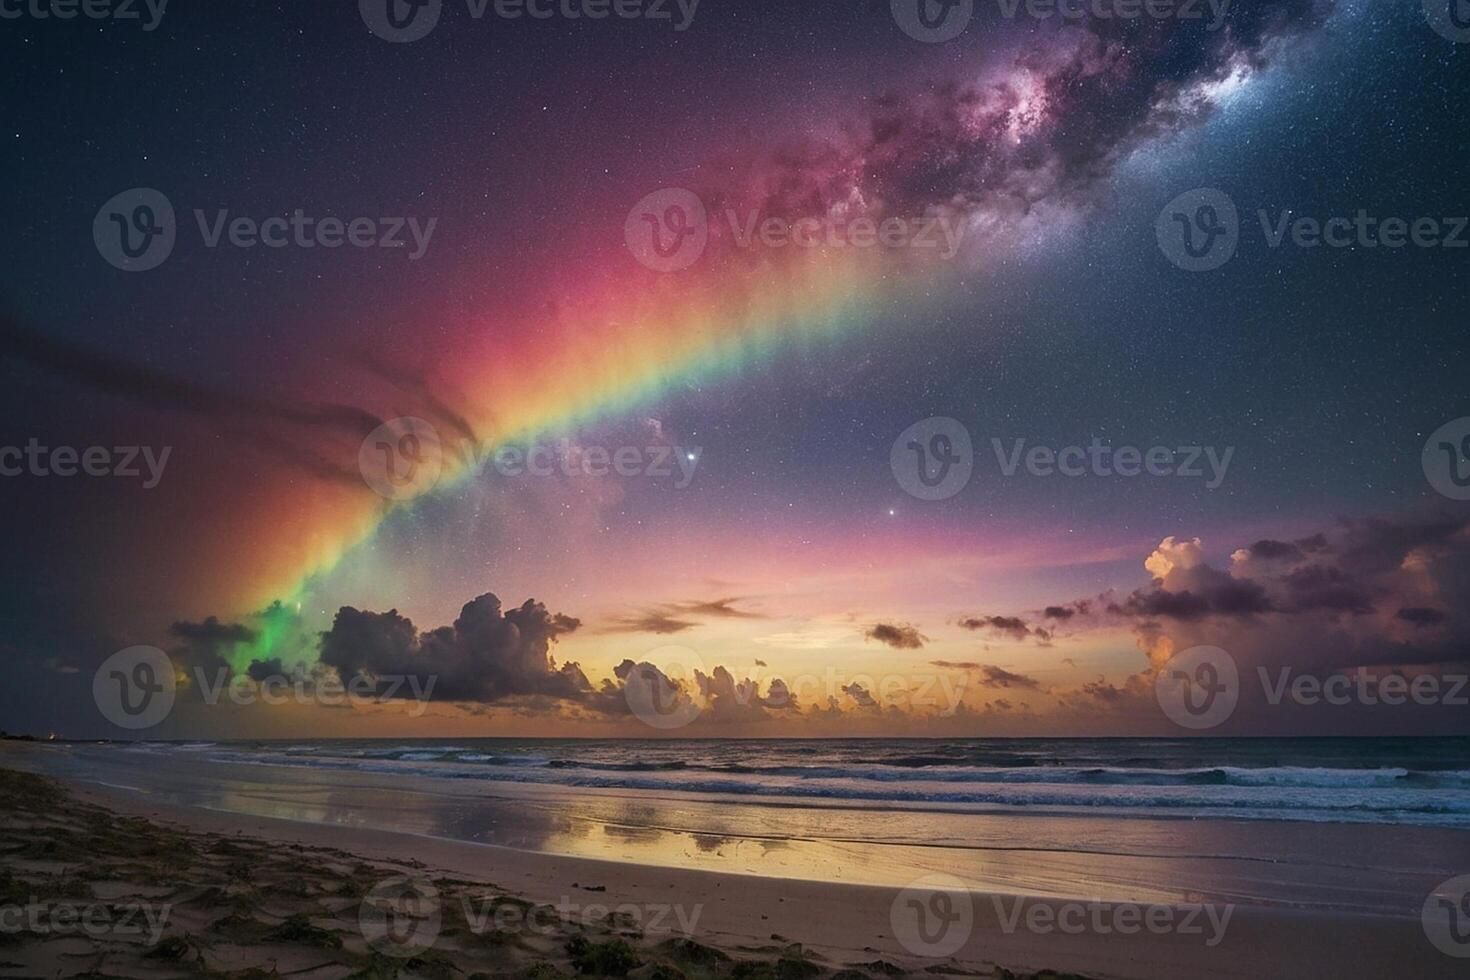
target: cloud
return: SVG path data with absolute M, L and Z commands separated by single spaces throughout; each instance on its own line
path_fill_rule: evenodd
M 695 628 L 699 624 L 693 621 L 677 619 L 666 612 L 657 610 L 649 610 L 641 613 L 620 617 L 604 628 L 604 632 L 650 633 L 660 635 L 672 634 Z
M 1445 621 L 1447 615 L 1441 610 L 1423 607 L 1406 607 L 1398 610 L 1396 618 L 1417 626 L 1435 626 Z
M 1165 538 L 1150 556 L 1144 561 L 1144 567 L 1158 579 L 1165 579 L 1176 570 L 1186 571 L 1199 565 L 1203 559 L 1202 543 L 1200 539 L 1177 540 L 1173 535 Z
M 1048 645 L 1053 635 L 1052 630 L 1045 627 L 1029 625 L 1024 618 L 1013 616 L 989 615 L 967 617 L 959 620 L 958 625 L 965 629 L 973 631 L 983 631 L 1021 641 L 1033 636 L 1043 646 Z M 1052 618 L 1066 618 L 1076 614 L 1068 609 L 1065 616 Z M 1050 607 L 1057 610 L 1061 607 Z
M 234 673 L 230 656 L 237 646 L 254 642 L 257 632 L 244 624 L 221 622 L 217 617 L 211 616 L 200 622 L 179 621 L 171 625 L 169 634 L 183 642 L 167 651 L 175 664 L 184 670 L 187 679 L 194 680 L 201 672 L 207 678 L 221 676 L 227 680 Z
M 923 647 L 928 638 L 922 634 L 913 626 L 882 623 L 876 623 L 864 633 L 865 639 L 874 640 L 897 649 L 918 649 Z
M 1009 637 L 1015 640 L 1023 640 L 1032 634 L 1032 630 L 1022 618 L 993 615 L 989 616 L 968 617 L 959 621 L 958 625 L 965 629 L 973 631 L 985 631 Z
M 417 677 L 423 685 L 433 678 L 433 697 L 440 700 L 494 703 L 518 697 L 542 697 L 557 700 L 584 701 L 595 692 L 578 665 L 572 662 L 557 667 L 549 651 L 556 639 L 580 627 L 578 619 L 549 612 L 544 605 L 529 599 L 520 606 L 503 612 L 500 599 L 489 592 L 465 604 L 454 624 L 419 633 L 411 621 L 394 610 L 379 614 L 346 606 L 339 610 L 330 629 L 321 635 L 320 662 L 335 669 L 345 685 L 358 675 L 381 681 L 388 677 Z M 384 695 L 412 697 L 411 686 L 379 684 Z
M 695 628 L 702 619 L 734 618 L 739 619 L 765 619 L 763 614 L 735 608 L 735 603 L 743 601 L 739 596 L 711 600 L 692 600 L 668 603 L 619 617 L 603 628 L 602 632 L 648 633 L 662 635 L 672 634 Z
M 1200 539 L 1165 539 L 1150 557 L 1150 572 L 1167 571 L 1150 586 L 1105 604 L 1105 616 L 1132 626 L 1139 646 L 1156 666 L 1178 651 L 1203 644 L 1226 649 L 1248 674 L 1255 667 L 1311 672 L 1412 667 L 1429 671 L 1470 662 L 1470 613 L 1463 611 L 1462 597 L 1470 593 L 1470 518 L 1414 516 L 1345 520 L 1332 530 L 1286 542 L 1257 543 L 1233 552 L 1228 572 L 1208 564 Z M 1117 700 L 1103 687 L 1094 687 L 1077 694 L 1086 702 Z
M 995 665 L 986 665 L 982 667 L 983 678 L 980 684 L 985 687 L 1000 688 L 1018 688 L 1036 690 L 1041 688 L 1040 682 L 1034 678 L 1024 675 L 1011 672 Z

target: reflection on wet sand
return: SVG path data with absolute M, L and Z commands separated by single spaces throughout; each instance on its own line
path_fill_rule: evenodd
M 181 760 L 160 767 L 143 753 L 70 746 L 15 760 L 55 774 L 126 788 L 186 806 L 335 826 L 376 829 L 586 858 L 807 880 L 892 885 L 934 872 L 958 875 L 982 890 L 1039 896 L 1149 902 L 1221 900 L 1408 914 L 1443 875 L 1444 855 L 1463 847 L 1463 833 L 1440 828 L 1368 828 L 1349 825 L 984 814 L 940 810 L 880 809 L 814 800 L 805 806 L 611 790 L 539 786 L 426 776 Z

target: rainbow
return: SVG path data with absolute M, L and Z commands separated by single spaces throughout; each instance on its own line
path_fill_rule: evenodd
M 500 447 L 519 444 L 656 405 L 676 385 L 719 383 L 786 353 L 834 343 L 842 336 L 873 328 L 901 305 L 910 314 L 938 300 L 940 268 L 890 251 L 821 248 L 778 259 L 724 253 L 700 273 L 642 273 L 619 291 L 587 289 L 575 308 L 563 310 L 557 322 L 529 332 L 548 341 L 524 344 L 513 358 L 487 367 L 469 395 L 477 407 L 469 420 L 478 432 L 494 432 L 471 452 L 442 452 L 440 477 L 429 490 L 405 501 L 378 503 L 364 491 L 362 506 L 347 509 L 333 530 L 316 529 L 318 544 L 302 569 L 254 605 L 291 608 L 307 603 L 316 584 L 372 538 L 394 517 L 475 477 L 478 462 Z M 252 657 L 269 657 L 287 631 L 268 627 L 248 652 Z

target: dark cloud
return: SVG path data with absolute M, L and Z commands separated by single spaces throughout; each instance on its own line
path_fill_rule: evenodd
M 966 630 L 987 632 L 1020 641 L 1032 636 L 1043 646 L 1049 645 L 1054 631 L 1045 627 L 1029 625 L 1024 618 L 1013 616 L 988 615 L 967 617 L 958 621 L 958 625 Z M 1064 619 L 1076 614 L 1071 608 L 1050 607 L 1048 609 L 1062 611 L 1064 615 L 1050 617 Z
M 211 616 L 200 622 L 176 621 L 170 628 L 170 635 L 183 642 L 167 651 L 175 664 L 184 669 L 191 682 L 201 671 L 208 680 L 220 676 L 227 680 L 233 673 L 232 662 L 229 655 L 238 645 L 252 643 L 257 637 L 257 632 L 244 624 L 221 622 L 217 617 Z
M 1336 610 L 1364 616 L 1374 611 L 1372 600 L 1363 587 L 1340 569 L 1316 564 L 1293 570 L 1286 578 L 1284 583 L 1291 594 L 1293 609 L 1297 611 Z
M 286 677 L 287 669 L 280 658 L 270 658 L 265 660 L 255 660 L 250 663 L 247 669 L 247 675 L 251 680 L 262 682 L 268 679 Z
M 906 625 L 879 623 L 874 625 L 865 632 L 865 638 L 874 640 L 897 649 L 918 649 L 923 647 L 928 638 L 923 635 L 914 627 Z
M 1419 626 L 1430 626 L 1437 625 L 1445 621 L 1446 615 L 1442 610 L 1424 607 L 1406 607 L 1398 610 L 1395 618 Z
M 320 662 L 336 670 L 344 685 L 360 674 L 371 679 L 415 677 L 425 686 L 432 677 L 432 693 L 435 700 L 493 703 L 515 698 L 536 697 L 569 701 L 589 700 L 595 692 L 577 663 L 556 665 L 550 653 L 552 643 L 581 624 L 574 618 L 549 612 L 544 605 L 533 600 L 504 612 L 497 596 L 487 593 L 466 604 L 454 624 L 421 633 L 395 610 L 379 614 L 344 606 L 338 611 L 331 629 L 321 635 Z M 412 686 L 383 684 L 382 694 L 400 697 L 413 697 Z
M 1161 618 L 1193 622 L 1208 616 L 1249 617 L 1272 611 L 1273 604 L 1264 587 L 1253 581 L 1238 579 L 1203 564 L 1187 569 L 1177 570 L 1150 589 L 1134 591 L 1124 602 L 1111 604 L 1107 610 L 1113 614 L 1136 618 Z
M 983 665 L 982 670 L 983 678 L 980 683 L 983 687 L 1002 688 L 1018 688 L 1034 690 L 1039 690 L 1041 686 L 1039 681 L 1032 677 L 1008 671 L 996 665 Z
M 231 437 L 320 477 L 366 489 L 355 462 L 359 444 L 384 421 L 371 412 L 350 405 L 329 403 L 294 405 L 186 380 L 30 330 L 0 314 L 0 355 L 26 362 L 53 375 L 149 409 L 195 417 L 215 425 Z
M 1267 561 L 1293 561 L 1300 560 L 1303 555 L 1302 549 L 1295 544 L 1267 539 L 1255 542 L 1248 550 L 1251 557 Z

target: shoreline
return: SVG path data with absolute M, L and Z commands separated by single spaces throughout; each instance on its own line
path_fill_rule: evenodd
M 500 890 L 522 900 L 556 906 L 684 910 L 692 940 L 730 956 L 806 975 L 846 973 L 844 980 L 903 973 L 988 976 L 1069 975 L 1127 980 L 1179 977 L 1259 977 L 1313 975 L 1450 977 L 1461 975 L 1461 964 L 1430 946 L 1416 918 L 1233 906 L 1216 943 L 1208 946 L 1210 917 L 1195 912 L 1197 932 L 1184 932 L 1182 914 L 1175 932 L 1125 931 L 1110 927 L 1108 918 L 1067 919 L 1070 903 L 966 891 L 974 919 L 954 950 L 914 948 L 896 936 L 895 905 L 902 907 L 907 893 L 891 887 L 731 874 L 699 869 L 656 867 L 407 834 L 396 831 L 311 823 L 180 806 L 123 790 L 62 780 L 80 806 L 96 806 L 198 839 L 255 839 L 271 850 L 303 848 L 346 855 L 376 867 Z M 1136 903 L 1096 903 L 1113 914 Z M 803 966 L 779 967 L 798 948 Z M 1066 931 L 1059 924 L 1083 920 L 1081 932 Z M 541 951 L 554 963 L 554 949 Z M 644 942 L 660 938 L 651 929 Z M 686 976 L 699 972 L 687 963 Z
M 1284 822 L 1060 816 L 1029 810 L 1003 815 L 833 806 L 774 807 L 761 800 L 714 801 L 679 794 L 442 778 L 419 773 L 393 774 L 317 769 L 124 752 L 35 748 L 0 755 L 16 766 L 83 784 L 109 784 L 125 795 L 141 794 L 157 804 L 225 810 L 239 818 L 278 817 L 341 828 L 367 828 L 558 856 L 608 860 L 634 867 L 698 870 L 784 880 L 903 887 L 928 874 L 949 874 L 977 893 L 1142 903 L 1214 903 L 1416 918 L 1427 893 L 1459 869 L 1467 835 L 1454 829 Z

